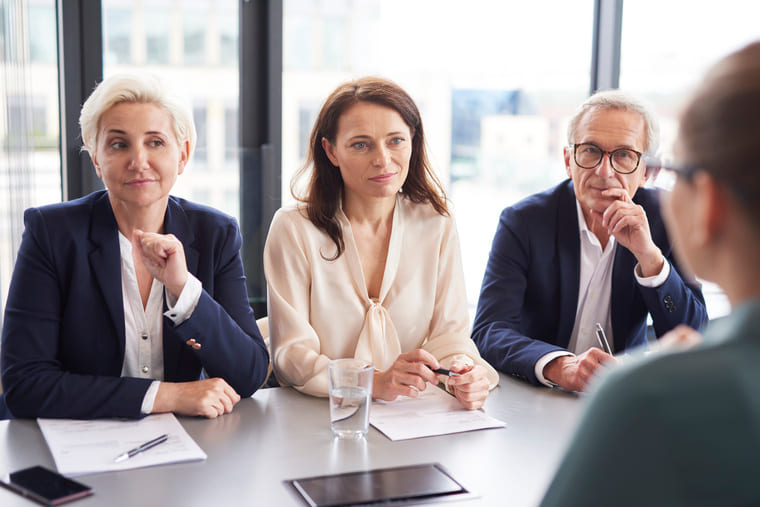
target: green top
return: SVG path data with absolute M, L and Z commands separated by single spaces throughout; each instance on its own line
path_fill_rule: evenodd
M 639 358 L 612 371 L 592 395 L 569 448 L 542 502 L 544 506 L 561 505 L 760 505 L 760 299 L 741 306 L 729 316 L 711 322 L 704 334 L 704 344 L 691 350 Z

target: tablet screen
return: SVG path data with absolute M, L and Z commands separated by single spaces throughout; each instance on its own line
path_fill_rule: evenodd
M 409 466 L 381 469 L 299 479 L 290 481 L 299 492 L 308 505 L 318 507 L 350 505 L 356 504 L 420 499 L 467 493 L 466 489 L 445 472 L 439 464 L 425 464 Z

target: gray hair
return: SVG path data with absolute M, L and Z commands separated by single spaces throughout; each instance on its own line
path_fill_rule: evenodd
M 85 102 L 81 110 L 79 121 L 84 148 L 91 155 L 96 151 L 99 122 L 102 115 L 112 107 L 121 103 L 150 103 L 162 108 L 168 112 L 177 142 L 181 147 L 185 142 L 189 142 L 189 153 L 191 157 L 195 147 L 197 136 L 190 105 L 177 95 L 170 93 L 158 77 L 151 74 L 119 74 L 104 79 L 95 89 Z
M 569 123 L 567 132 L 569 145 L 574 144 L 578 126 L 583 117 L 591 111 L 597 109 L 606 110 L 610 109 L 635 112 L 641 115 L 645 123 L 646 133 L 644 152 L 654 155 L 659 147 L 659 139 L 660 131 L 658 121 L 649 106 L 639 99 L 629 94 L 619 90 L 606 90 L 595 93 L 579 106 Z

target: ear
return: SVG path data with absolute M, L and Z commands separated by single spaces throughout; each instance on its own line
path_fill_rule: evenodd
M 186 140 L 180 147 L 180 156 L 178 172 L 177 174 L 179 175 L 183 173 L 186 165 L 189 158 L 190 151 L 190 147 L 189 140 Z
M 563 154 L 566 171 L 568 177 L 572 178 L 572 174 L 570 166 L 570 161 L 572 157 L 572 152 L 573 148 L 567 146 L 563 148 Z
M 694 194 L 695 204 L 692 208 L 695 214 L 694 221 L 694 238 L 699 246 L 705 246 L 716 240 L 724 229 L 727 217 L 726 211 L 731 202 L 726 190 L 710 175 L 704 171 L 699 171 L 694 175 L 692 184 L 695 190 Z
M 644 166 L 644 176 L 642 180 L 639 185 L 639 187 L 643 187 L 647 182 L 654 182 L 657 178 L 662 168 L 658 166 L 651 166 L 642 161 L 642 163 Z
M 331 163 L 336 167 L 339 167 L 338 160 L 334 153 L 334 149 L 330 142 L 325 138 L 323 137 L 321 140 L 322 147 Z
M 97 163 L 97 158 L 95 154 L 91 152 L 90 156 L 96 172 L 97 177 L 102 180 L 102 172 L 100 168 L 98 161 Z

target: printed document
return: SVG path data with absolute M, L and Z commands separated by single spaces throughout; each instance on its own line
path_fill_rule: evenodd
M 429 386 L 416 398 L 400 397 L 390 402 L 379 400 L 372 403 L 370 411 L 370 423 L 378 430 L 394 441 L 469 431 L 490 428 L 497 428 L 507 426 L 504 422 L 487 415 L 481 410 L 466 410 L 456 398 L 438 387 Z
M 54 459 L 58 472 L 68 476 L 72 476 L 137 468 L 180 462 L 206 459 L 206 454 L 187 433 L 172 412 L 147 416 L 140 420 L 99 419 L 95 420 L 53 419 L 36 419 Z M 164 434 L 168 435 L 167 441 L 149 449 L 119 463 L 114 461 L 117 456 Z

